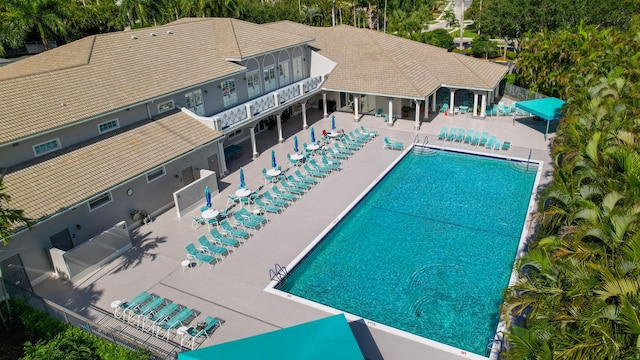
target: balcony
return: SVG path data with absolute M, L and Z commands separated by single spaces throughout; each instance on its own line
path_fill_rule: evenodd
M 325 77 L 323 74 L 319 76 L 310 77 L 274 91 L 209 117 L 198 117 L 205 122 L 212 121 L 214 129 L 221 131 L 262 114 L 276 109 L 293 101 L 319 89 Z

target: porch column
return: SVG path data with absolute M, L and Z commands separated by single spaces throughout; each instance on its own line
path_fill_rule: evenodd
M 326 118 L 328 115 L 327 96 L 327 94 L 325 93 L 322 94 L 323 104 L 323 116 Z
M 253 153 L 252 154 L 252 158 L 255 159 L 259 156 L 259 152 L 258 154 L 257 149 L 255 134 L 255 127 L 253 126 L 251 127 L 250 128 L 250 135 L 252 146 Z
M 420 100 L 415 100 L 415 117 L 414 130 L 419 130 L 420 128 Z
M 432 96 L 431 111 L 435 113 L 437 111 L 437 107 L 436 100 L 437 102 L 436 93 L 438 92 L 434 92 Z
M 300 103 L 300 104 L 302 108 L 303 129 L 307 129 L 308 127 L 307 121 L 306 106 L 306 102 L 302 102 L 304 103 Z
M 475 91 L 474 93 L 473 110 L 473 115 L 474 117 L 478 115 L 477 111 L 478 103 L 478 95 Z
M 449 113 L 450 115 L 454 115 L 454 108 L 455 94 L 456 90 L 452 89 L 450 89 L 450 102 L 449 107 L 450 105 Z
M 223 142 L 219 140 L 218 145 L 218 152 L 220 171 L 219 177 L 225 176 L 228 172 L 228 170 L 226 166 L 226 160 L 224 154 L 224 149 Z
M 391 123 L 393 122 L 393 100 L 394 99 L 390 98 L 388 100 L 389 104 L 388 102 L 388 122 Z
M 354 122 L 357 122 L 359 118 L 359 95 L 355 95 L 354 98 L 353 107 L 354 105 Z
M 482 94 L 481 109 L 480 116 L 485 117 L 486 115 L 486 110 L 487 94 Z
M 281 114 L 276 114 L 277 127 L 278 131 L 278 137 L 279 135 L 278 141 L 279 143 L 283 143 L 284 141 L 283 135 L 282 126 Z

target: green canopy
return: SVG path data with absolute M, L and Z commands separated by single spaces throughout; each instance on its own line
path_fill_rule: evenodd
M 339 314 L 322 319 L 258 335 L 251 337 L 178 354 L 178 360 L 198 360 L 209 359 L 224 360 L 285 359 L 324 360 L 328 359 L 337 360 L 364 360 L 363 356 L 347 321 L 343 314 Z
M 515 107 L 523 110 L 547 121 L 545 133 L 545 141 L 546 139 L 549 127 L 549 122 L 555 120 L 559 120 L 561 116 L 560 110 L 565 103 L 563 100 L 553 97 L 517 102 Z M 514 118 L 515 120 L 515 113 Z

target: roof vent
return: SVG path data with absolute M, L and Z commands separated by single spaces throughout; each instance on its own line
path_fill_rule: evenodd
M 136 40 L 137 38 L 137 36 L 136 35 L 132 35 L 131 38 L 132 40 Z
M 173 31 L 171 30 L 167 30 L 167 34 L 171 35 L 172 33 L 173 35 Z
M 156 33 L 155 32 L 151 32 L 150 35 L 150 36 L 155 37 L 156 35 Z

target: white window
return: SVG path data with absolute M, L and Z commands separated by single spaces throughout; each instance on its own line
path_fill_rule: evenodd
M 279 75 L 280 87 L 287 85 L 291 82 L 290 78 L 289 65 L 289 60 L 281 62 L 280 62 L 278 66 Z
M 114 130 L 119 128 L 119 124 L 118 119 L 114 119 L 112 120 L 98 124 L 99 132 L 101 134 Z
M 44 155 L 44 154 L 52 152 L 60 148 L 60 142 L 58 138 L 54 139 L 46 142 L 35 145 L 33 147 L 34 152 L 36 156 Z
M 274 65 L 264 68 L 263 72 L 264 78 L 265 93 L 269 92 L 275 89 L 276 87 L 275 71 L 275 67 Z
M 109 192 L 102 194 L 88 201 L 88 206 L 90 211 L 93 211 L 111 202 L 112 200 L 111 194 L 112 193 Z
M 258 70 L 247 73 L 247 78 L 248 96 L 249 98 L 253 98 L 258 96 L 261 95 L 261 86 L 259 72 Z
M 157 109 L 158 107 L 158 113 L 160 114 L 171 110 L 175 108 L 174 101 L 172 100 L 158 104 Z
M 147 182 L 149 183 L 160 177 L 165 176 L 166 172 L 164 167 L 160 167 L 150 171 L 146 173 Z
M 237 103 L 237 95 L 236 91 L 235 80 L 231 79 L 232 80 L 223 81 L 221 84 L 222 93 L 223 97 L 223 103 L 224 107 L 228 107 L 232 105 Z
M 294 81 L 298 81 L 304 78 L 303 58 L 301 56 L 299 57 L 293 58 L 293 63 L 292 61 L 293 69 L 293 79 Z
M 202 92 L 200 89 L 194 91 L 186 93 L 185 96 L 185 107 L 191 111 L 198 115 L 204 116 L 204 108 Z

